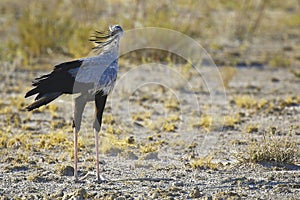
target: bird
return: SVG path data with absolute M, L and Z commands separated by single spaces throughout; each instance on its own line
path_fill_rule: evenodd
M 95 101 L 95 114 L 93 123 L 93 127 L 95 138 L 96 160 L 96 172 L 98 181 L 105 181 L 104 176 L 100 175 L 99 168 L 98 133 L 99 134 L 101 128 L 103 112 L 106 104 L 107 97 L 113 89 L 116 81 L 118 69 L 118 60 L 120 40 L 123 34 L 123 28 L 119 25 L 110 25 L 106 31 L 95 31 L 94 35 L 91 36 L 90 40 L 96 44 L 94 48 L 94 55 L 89 57 L 82 58 L 55 65 L 53 71 L 47 74 L 34 79 L 32 83 L 33 88 L 25 94 L 25 98 L 36 95 L 34 102 L 27 106 L 25 110 L 30 111 L 38 108 L 41 106 L 46 105 L 62 95 L 67 94 L 72 95 L 77 94 L 75 100 L 73 122 L 72 124 L 74 140 L 74 175 L 75 181 L 78 181 L 78 170 L 77 166 L 78 162 L 78 135 L 81 126 L 82 116 L 86 103 L 90 101 Z

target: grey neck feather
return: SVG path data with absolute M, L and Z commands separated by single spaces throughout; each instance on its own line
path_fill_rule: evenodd
M 118 58 L 119 48 L 119 42 L 120 38 L 117 38 L 109 44 L 100 49 L 95 49 L 97 56 L 103 57 L 107 57 L 113 60 L 117 59 Z

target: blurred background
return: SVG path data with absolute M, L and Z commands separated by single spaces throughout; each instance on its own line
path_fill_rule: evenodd
M 300 130 L 300 0 L 172 0 L 157 1 L 135 0 L 0 0 L 0 7 L 0 195 L 6 195 L 8 199 L 35 199 L 30 195 L 36 195 L 37 199 L 57 199 L 61 197 L 68 199 L 84 190 L 86 198 L 113 199 L 121 195 L 135 199 L 152 195 L 153 199 L 163 199 L 176 193 L 175 199 L 187 199 L 198 198 L 203 194 L 203 199 L 238 199 L 245 198 L 270 199 L 299 199 Z M 178 31 L 185 34 L 203 46 L 218 67 L 216 73 L 208 67 L 200 66 L 200 74 L 192 64 L 180 57 L 169 52 L 157 49 L 143 49 L 121 56 L 117 84 L 121 82 L 122 76 L 126 73 L 128 82 L 120 85 L 133 86 L 136 90 L 128 94 L 116 86 L 113 94 L 109 96 L 103 120 L 101 145 L 101 170 L 112 179 L 121 179 L 146 177 L 175 177 L 176 181 L 158 181 L 112 182 L 108 184 L 94 184 L 94 175 L 86 176 L 95 170 L 95 157 L 92 124 L 95 104 L 88 104 L 85 109 L 81 131 L 79 135 L 79 153 L 80 177 L 87 177 L 85 184 L 74 184 L 72 177 L 73 142 L 72 133 L 72 95 L 65 95 L 50 104 L 32 112 L 25 112 L 24 108 L 34 99 L 24 99 L 24 93 L 30 89 L 31 80 L 50 71 L 55 64 L 87 56 L 95 45 L 88 40 L 95 30 L 106 30 L 111 24 L 120 24 L 124 30 L 147 27 L 158 27 Z M 155 62 L 155 67 L 174 73 L 165 74 L 152 69 L 136 71 L 142 83 L 152 74 L 159 80 L 173 80 L 172 88 L 157 84 L 136 84 L 132 71 L 138 66 Z M 220 79 L 226 91 L 226 97 L 206 86 L 208 78 L 214 83 Z M 214 93 L 229 106 L 220 105 L 211 100 Z M 195 111 L 192 102 L 198 102 L 199 112 Z M 208 149 L 208 156 L 203 156 L 203 149 Z M 221 126 L 212 126 L 216 119 Z M 112 107 L 112 100 L 119 103 Z M 208 143 L 215 138 L 215 144 Z M 187 87 L 187 82 L 194 87 Z M 157 67 L 163 65 L 169 68 Z
M 43 68 L 47 69 L 52 65 L 49 61 L 57 58 L 61 62 L 61 56 L 75 58 L 87 56 L 93 45 L 88 41 L 89 37 L 94 30 L 102 30 L 112 24 L 120 24 L 124 30 L 145 27 L 163 27 L 182 32 L 195 39 L 210 53 L 217 65 L 222 66 L 226 65 L 232 66 L 267 65 L 277 67 L 287 67 L 299 65 L 300 61 L 300 27 L 300 0 L 288 0 L 284 1 L 276 0 L 232 0 L 228 1 L 218 0 L 205 1 L 201 0 L 175 0 L 155 1 L 133 0 L 104 0 L 100 1 L 88 0 L 54 0 L 50 3 L 45 0 L 26 0 L 22 1 L 14 0 L 0 0 L 0 58 L 1 62 L 10 63 L 10 67 Z

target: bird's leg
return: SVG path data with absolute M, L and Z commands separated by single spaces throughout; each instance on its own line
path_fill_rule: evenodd
M 102 121 L 102 117 L 104 109 L 106 103 L 107 95 L 103 96 L 99 94 L 95 96 L 95 103 L 96 107 L 95 112 L 95 117 L 93 126 L 94 128 L 95 139 L 96 157 L 96 166 L 97 180 L 100 181 L 104 181 L 106 180 L 102 177 L 104 176 L 100 176 L 99 163 L 99 157 L 98 138 L 98 133 L 100 132 L 101 128 Z
M 82 116 L 83 111 L 86 104 L 86 97 L 84 96 L 80 96 L 75 99 L 74 114 L 73 126 L 74 142 L 74 175 L 75 181 L 78 181 L 78 167 L 77 169 L 78 163 L 78 133 L 80 129 L 81 124 Z
M 74 175 L 75 181 L 78 181 L 78 170 L 77 166 L 78 158 L 78 130 L 77 132 L 76 127 L 73 128 L 74 136 Z
M 99 145 L 98 138 L 98 131 L 95 129 L 94 128 L 95 141 L 96 157 L 96 168 L 97 180 L 100 181 L 100 177 L 99 166 L 99 150 L 98 143 Z

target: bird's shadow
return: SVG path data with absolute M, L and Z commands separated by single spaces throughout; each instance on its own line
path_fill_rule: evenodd
M 257 163 L 263 166 L 263 167 L 270 168 L 275 168 L 279 170 L 281 169 L 284 170 L 300 170 L 300 166 L 295 164 L 286 163 L 270 162 L 263 161 L 261 162 Z

